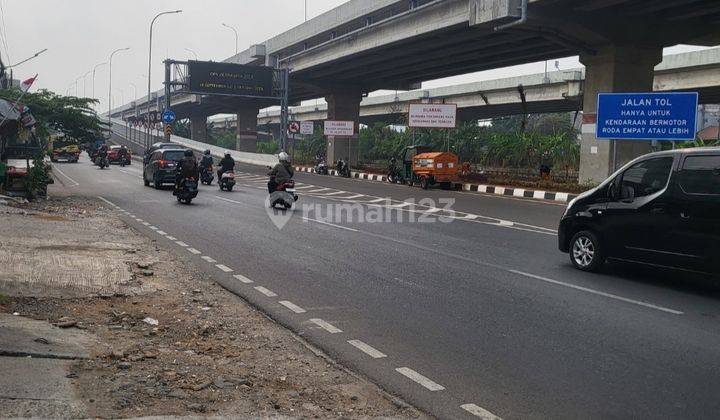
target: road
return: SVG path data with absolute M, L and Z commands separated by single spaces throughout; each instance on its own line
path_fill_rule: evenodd
M 557 252 L 555 229 L 565 206 L 528 200 L 455 192 L 421 190 L 373 182 L 298 174 L 299 207 L 281 230 L 276 227 L 265 206 L 266 191 L 262 168 L 241 165 L 238 188 L 229 193 L 205 186 L 191 206 L 177 204 L 170 190 L 157 191 L 142 184 L 138 162 L 129 167 L 100 170 L 84 159 L 78 164 L 55 164 L 56 183 L 50 193 L 99 196 L 118 207 L 122 219 L 175 252 L 342 363 L 431 414 L 441 418 L 628 418 L 716 418 L 720 410 L 720 329 L 718 325 L 720 292 L 714 287 L 681 274 L 614 264 L 603 274 L 588 274 L 572 269 L 567 256 Z M 353 203 L 367 220 L 338 220 L 301 209 Z M 440 198 L 454 198 L 453 213 L 442 209 Z M 416 207 L 405 200 L 433 199 Z M 375 218 L 389 214 L 393 220 L 371 223 Z M 407 219 L 422 216 L 424 223 Z

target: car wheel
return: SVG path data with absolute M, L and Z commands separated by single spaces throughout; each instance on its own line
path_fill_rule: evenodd
M 572 263 L 577 269 L 590 272 L 596 271 L 605 263 L 605 256 L 603 247 L 598 237 L 592 231 L 580 231 L 574 235 L 571 241 L 570 251 L 569 255 Z
M 429 188 L 429 184 L 427 179 L 426 178 L 422 178 L 420 181 L 420 186 L 423 190 L 427 190 Z
M 147 187 L 151 184 L 150 183 L 143 175 L 143 182 L 145 187 Z
M 161 189 L 162 185 L 162 183 L 156 178 L 158 177 L 154 177 L 153 184 L 154 188 L 158 190 Z

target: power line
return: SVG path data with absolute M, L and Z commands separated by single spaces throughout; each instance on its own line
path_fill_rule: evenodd
M 2 42 L 5 49 L 6 57 L 9 63 L 11 61 L 8 44 L 8 40 L 5 21 L 4 17 L 5 13 L 4 12 L 4 8 L 3 4 L 4 0 L 0 0 L 0 23 L 2 26 L 1 31 L 2 29 Z

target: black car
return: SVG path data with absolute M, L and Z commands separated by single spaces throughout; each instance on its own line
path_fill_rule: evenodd
M 560 224 L 558 233 L 559 249 L 569 254 L 573 265 L 580 270 L 589 271 L 599 270 L 607 258 L 704 273 L 720 273 L 720 148 L 699 148 L 668 151 L 649 154 L 632 161 L 595 188 L 582 194 L 570 202 Z
M 175 149 L 182 148 L 182 146 L 178 144 L 174 143 L 169 143 L 159 142 L 153 144 L 145 151 L 143 161 L 146 166 L 150 160 L 151 155 L 157 150 L 166 149 Z
M 175 148 L 173 149 L 162 149 L 156 150 L 149 156 L 149 160 L 144 169 L 143 174 L 144 185 L 149 186 L 151 182 L 156 189 L 160 189 L 163 184 L 174 184 L 176 172 L 177 163 L 184 158 L 185 149 L 181 148 Z

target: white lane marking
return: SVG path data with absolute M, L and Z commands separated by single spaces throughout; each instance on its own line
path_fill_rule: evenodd
M 296 183 L 296 189 L 298 190 L 302 190 L 314 188 L 318 188 L 314 185 L 302 185 L 298 186 Z
M 660 306 L 645 302 L 623 297 L 617 295 L 564 282 L 516 270 L 507 270 L 512 273 L 557 285 L 566 287 L 617 300 L 657 310 L 677 315 L 683 315 L 684 312 Z
M 55 165 L 53 164 L 52 166 L 53 170 L 58 170 L 56 171 L 74 184 L 69 187 L 75 187 L 80 185 L 78 182 L 71 178 L 62 171 Z M 106 200 L 102 199 L 105 201 L 108 201 Z
M 201 259 L 202 259 L 209 263 L 213 263 L 217 262 L 216 260 L 208 256 L 202 256 Z
M 320 188 L 320 189 L 308 191 L 305 192 L 308 193 L 317 193 L 326 191 L 330 191 L 332 189 L 330 188 Z
M 325 330 L 331 334 L 341 333 L 343 331 L 329 323 L 328 322 L 318 318 L 308 320 L 321 328 Z
M 367 201 L 365 202 L 367 203 L 376 203 L 389 201 L 389 199 L 385 198 L 378 198 L 373 200 Z
M 173 241 L 177 240 L 178 239 L 172 236 L 168 235 L 167 238 L 168 240 Z
M 322 194 L 325 196 L 334 196 L 339 195 L 346 194 L 349 192 L 343 191 L 342 191 L 331 192 L 333 193 Z
M 303 220 L 317 223 L 334 227 L 346 230 L 355 232 L 359 232 L 359 230 L 339 225 L 310 218 L 304 217 L 303 216 Z
M 167 234 L 167 233 L 161 230 L 158 230 L 157 233 L 162 236 L 166 236 Z
M 188 247 L 189 245 L 181 241 L 176 241 L 175 243 L 180 246 L 183 247 Z
M 150 223 L 148 222 L 143 222 L 141 223 L 145 226 L 150 226 Z
M 240 275 L 234 275 L 233 277 L 241 282 L 245 284 L 249 284 L 253 283 L 253 281 L 244 276 Z
M 101 196 L 98 196 L 97 198 L 114 207 L 118 207 L 115 204 Z
M 245 203 L 233 200 L 218 196 L 213 196 L 213 197 L 218 199 L 224 201 L 236 204 L 242 204 L 247 205 L 247 203 Z
M 367 344 L 359 340 L 349 340 L 348 343 L 360 350 L 368 355 L 373 358 L 384 358 L 388 356 Z
M 445 390 L 445 387 L 436 383 L 428 378 L 411 369 L 407 367 L 395 368 L 397 372 L 403 375 L 421 385 L 427 389 L 431 391 L 440 391 Z
M 471 220 L 475 220 L 479 218 L 479 216 L 477 215 L 472 214 L 468 214 L 463 217 L 462 218 L 462 219 Z
M 261 286 L 258 286 L 254 288 L 254 289 L 268 297 L 275 297 L 278 295 L 277 294 L 266 288 Z
M 140 218 L 135 218 L 135 220 L 139 222 L 143 222 L 144 220 Z
M 217 264 L 216 267 L 222 271 L 228 273 L 233 271 L 234 270 L 226 266 L 221 264 Z
M 201 253 L 202 252 L 194 248 L 187 248 L 187 250 L 191 253 L 195 255 L 200 255 Z
M 363 194 L 358 194 L 347 197 L 342 198 L 348 200 L 360 198 L 366 196 Z
M 424 211 L 424 213 L 429 214 L 436 213 L 442 211 L 442 209 L 441 208 L 437 208 L 433 207 L 434 208 L 429 208 L 428 210 Z
M 305 313 L 307 311 L 306 310 L 300 307 L 289 301 L 279 301 L 279 303 L 289 309 L 293 312 L 297 314 Z
M 156 231 L 160 230 L 159 229 L 158 227 L 153 226 L 149 226 L 150 229 Z
M 483 420 L 502 420 L 501 418 L 486 410 L 480 407 L 475 404 L 465 404 L 460 407 L 465 410 L 471 414 Z

